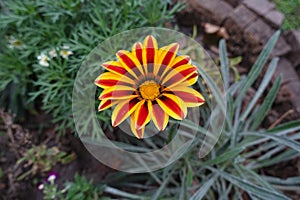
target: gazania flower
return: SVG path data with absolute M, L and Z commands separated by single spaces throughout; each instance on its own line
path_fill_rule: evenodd
M 165 129 L 168 123 L 170 117 L 180 121 L 186 117 L 188 107 L 194 107 L 202 105 L 205 101 L 201 94 L 189 86 L 193 85 L 198 79 L 197 67 L 191 64 L 189 56 L 177 55 L 179 46 L 176 42 L 166 46 L 159 48 L 156 39 L 152 36 L 147 36 L 142 43 L 135 43 L 132 48 L 131 52 L 124 50 L 119 50 L 116 54 L 118 60 L 104 63 L 102 65 L 107 71 L 102 74 L 95 80 L 95 84 L 104 89 L 99 98 L 101 101 L 98 110 L 101 111 L 109 108 L 115 105 L 111 118 L 113 127 L 117 126 L 130 116 L 130 125 L 132 133 L 139 139 L 143 137 L 145 126 L 152 120 L 157 129 L 161 131 Z

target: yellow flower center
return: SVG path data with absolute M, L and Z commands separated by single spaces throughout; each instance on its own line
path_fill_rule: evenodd
M 142 97 L 143 98 L 149 100 L 154 100 L 158 95 L 159 97 L 160 92 L 159 90 L 160 88 L 159 83 L 158 85 L 155 81 L 151 80 L 152 81 L 146 81 L 140 85 L 139 90 Z

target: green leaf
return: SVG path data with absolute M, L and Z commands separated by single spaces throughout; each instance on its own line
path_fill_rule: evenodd
M 284 195 L 274 191 L 270 191 L 269 189 L 262 188 L 261 186 L 255 185 L 248 181 L 248 180 L 237 177 L 215 168 L 208 167 L 210 170 L 217 173 L 222 177 L 231 183 L 247 192 L 248 193 L 256 196 L 263 199 L 281 200 L 285 200 L 290 199 Z
M 243 147 L 236 147 L 238 148 L 231 149 L 211 160 L 209 160 L 203 163 L 203 164 L 208 165 L 214 165 L 231 160 L 237 157 L 244 149 Z
M 267 61 L 269 56 L 271 53 L 279 37 L 280 33 L 280 31 L 277 31 L 270 39 L 260 54 L 258 58 L 252 67 L 248 75 L 247 79 L 245 83 L 241 88 L 241 91 L 240 91 L 235 103 L 242 101 L 242 100 L 244 96 L 247 91 L 259 76 Z
M 280 88 L 281 78 L 282 77 L 278 77 L 263 102 L 259 107 L 257 112 L 252 114 L 256 116 L 250 128 L 250 130 L 255 130 L 260 125 L 267 114 L 267 113 L 271 107 L 277 95 Z
M 267 133 L 259 132 L 244 132 L 243 135 L 250 135 L 262 137 L 271 139 L 276 141 L 280 144 L 284 145 L 293 149 L 299 152 L 300 152 L 300 143 L 285 136 L 279 136 Z
M 266 176 L 262 176 L 262 178 L 263 178 L 272 184 L 285 185 L 290 185 L 294 186 L 298 185 L 299 187 L 300 183 L 300 176 L 292 177 L 284 179 L 278 178 L 279 177 Z
M 116 196 L 132 199 L 150 199 L 143 196 L 132 194 L 128 193 L 112 187 L 106 186 L 104 189 L 105 192 Z
M 255 95 L 251 101 L 248 105 L 246 109 L 243 113 L 240 119 L 240 121 L 245 121 L 246 118 L 251 111 L 266 88 L 271 80 L 277 66 L 279 59 L 280 58 L 275 58 L 273 59 L 272 59 L 271 63 L 260 85 Z
M 266 131 L 269 133 L 272 133 L 277 135 L 281 135 L 295 131 L 299 130 L 300 128 L 300 120 L 294 120 L 296 121 L 291 121 L 277 126 L 272 129 Z
M 223 81 L 224 81 L 224 84 L 226 91 L 229 87 L 230 80 L 229 69 L 229 63 L 227 55 L 226 44 L 224 39 L 222 39 L 219 44 L 220 54 L 221 69 Z
M 210 189 L 217 179 L 218 178 L 218 174 L 214 174 L 214 176 L 213 176 L 207 180 L 201 183 L 201 187 L 196 191 L 190 199 L 191 200 L 196 200 L 203 199 L 207 193 L 209 189 Z

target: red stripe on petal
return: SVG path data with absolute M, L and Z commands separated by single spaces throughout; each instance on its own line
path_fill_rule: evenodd
M 177 83 L 182 82 L 182 81 L 187 79 L 191 77 L 189 76 L 195 76 L 193 77 L 197 76 L 197 73 L 193 73 L 195 72 L 195 68 L 188 68 L 186 69 L 181 71 L 168 80 L 165 84 L 167 86 L 169 86 L 175 83 Z M 194 75 L 191 75 L 192 74 Z
M 156 101 L 153 101 L 152 104 L 152 111 L 151 109 L 152 113 L 151 112 L 152 116 L 152 119 L 154 123 L 158 129 L 160 131 L 164 130 L 167 124 L 168 120 L 168 115 L 166 115 L 165 111 L 158 105 Z
M 112 123 L 112 127 L 113 125 L 114 127 L 121 123 L 124 119 L 124 116 L 128 115 L 128 113 L 132 113 L 132 108 L 139 102 L 138 98 L 133 98 L 135 99 L 131 99 L 128 103 L 125 104 L 119 109 L 115 119 Z
M 178 116 L 181 118 L 184 118 L 184 114 L 180 106 L 172 99 L 168 97 L 163 95 L 163 97 L 162 95 L 159 99 L 171 110 Z
M 174 45 L 169 49 L 164 58 L 162 62 L 163 65 L 169 65 L 170 63 L 173 59 L 175 53 L 176 53 L 179 46 L 177 43 L 176 45 Z
M 130 118 L 130 126 L 131 130 L 134 135 L 135 136 L 139 139 L 142 139 L 144 134 L 145 127 L 143 127 L 140 129 L 136 129 L 135 125 L 134 114 L 132 114 Z
M 137 43 L 135 47 L 135 54 L 140 63 L 142 63 L 142 45 L 139 43 Z
M 198 103 L 204 103 L 205 101 L 205 100 L 201 98 L 191 94 L 191 93 L 183 91 L 174 91 L 174 94 L 179 97 L 185 102 Z
M 152 63 L 154 63 L 155 49 L 153 38 L 152 36 L 149 36 L 147 41 L 147 45 L 145 47 L 147 53 L 146 54 L 147 60 L 147 64 Z
M 113 79 L 111 80 L 100 80 L 96 82 L 99 84 L 105 86 L 110 87 L 118 85 L 131 86 L 133 86 L 129 83 L 117 80 L 113 80 Z
M 117 52 L 117 54 L 122 61 L 123 61 L 125 65 L 131 69 L 135 68 L 136 66 L 134 62 L 124 53 L 120 52 Z
M 194 73 L 188 77 L 187 80 L 190 80 L 197 77 L 198 75 L 198 73 Z
M 112 106 L 112 101 L 110 100 L 105 100 L 101 101 L 100 105 L 99 103 L 98 111 L 101 111 L 106 109 Z
M 128 97 L 133 94 L 135 93 L 131 90 L 115 90 L 113 91 L 112 91 L 102 95 L 100 95 L 99 99 L 101 100 L 109 98 L 110 99 L 118 99 L 126 97 Z
M 114 65 L 107 63 L 103 63 L 102 66 L 106 69 L 112 72 L 114 72 L 121 75 L 125 74 L 127 71 L 122 67 L 115 65 Z
M 147 63 L 153 63 L 154 61 L 155 49 L 153 48 L 146 48 L 147 54 L 146 53 L 147 57 Z
M 173 64 L 171 67 L 175 69 L 176 68 L 183 65 L 188 64 L 190 62 L 190 58 L 188 57 L 186 57 L 181 60 Z
M 145 101 L 141 106 L 140 108 L 137 108 L 136 112 L 138 112 L 136 117 L 136 128 L 139 129 L 140 129 L 146 125 L 144 124 L 149 122 L 149 112 L 147 104 L 147 101 Z
M 133 80 L 136 79 L 130 74 L 129 74 L 127 70 L 124 67 L 123 68 L 119 62 L 112 61 L 114 62 L 111 62 L 103 63 L 102 66 L 109 71 L 115 73 L 115 74 L 124 75 L 128 77 Z

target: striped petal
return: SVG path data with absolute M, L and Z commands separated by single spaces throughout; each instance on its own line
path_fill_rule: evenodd
M 187 107 L 194 107 L 199 106 L 205 103 L 204 97 L 197 91 L 189 87 L 181 86 L 175 86 L 177 87 L 173 87 L 171 90 L 172 93 L 182 99 Z
M 167 114 L 173 118 L 178 120 L 182 120 L 186 116 L 187 112 L 187 108 L 183 101 L 178 97 L 172 94 L 167 94 L 165 93 L 161 95 L 162 96 L 156 99 L 156 100 L 159 105 Z
M 164 68 L 160 67 L 161 66 L 166 66 L 167 68 L 170 66 L 174 59 L 176 55 L 179 48 L 179 44 L 178 43 L 174 43 L 167 46 L 163 47 L 159 49 L 158 54 L 156 61 L 157 66 L 159 66 L 154 69 L 154 74 L 159 75 L 160 75 L 164 72 Z
M 137 43 L 135 43 L 132 48 L 132 54 L 138 59 L 141 64 L 143 63 L 143 56 L 142 58 L 143 52 L 143 45 L 139 42 Z
M 135 121 L 133 113 L 130 118 L 130 127 L 132 132 L 138 139 L 142 139 L 144 135 L 145 126 L 140 129 L 136 129 L 135 125 Z
M 104 99 L 106 100 L 102 100 L 99 105 L 98 107 L 98 111 L 102 111 L 111 107 L 119 102 L 120 101 L 115 100 L 115 101 L 108 99 Z
M 189 56 L 183 55 L 179 55 L 181 56 L 177 56 L 173 61 L 171 65 L 172 68 L 174 69 L 180 66 L 187 64 L 191 64 L 191 60 Z
M 191 64 L 191 60 L 189 56 L 181 55 L 180 56 L 176 56 L 172 63 L 171 64 L 169 68 L 168 67 L 166 71 L 165 69 L 161 76 L 161 79 L 163 79 L 163 78 L 166 74 L 173 69 L 175 69 L 180 66 L 188 64 Z
M 149 35 L 144 39 L 143 46 L 143 50 L 142 54 L 143 60 L 143 64 L 145 68 L 145 72 L 148 73 L 153 73 L 154 69 L 155 60 L 157 56 L 157 52 L 158 46 L 156 39 L 153 36 Z
M 111 118 L 112 122 L 112 126 L 117 126 L 121 123 L 129 116 L 134 112 L 137 107 L 138 105 L 139 107 L 140 101 L 137 99 L 139 98 L 133 98 L 126 100 L 122 101 L 118 104 L 117 105 L 114 109 L 112 113 L 112 117 Z
M 160 107 L 156 101 L 148 101 L 148 107 L 151 117 L 152 120 L 159 131 L 161 131 L 165 129 L 168 123 L 169 117 L 169 115 Z
M 199 73 L 195 72 L 193 74 L 189 76 L 186 80 L 188 82 L 188 86 L 190 86 L 196 83 L 198 79 L 198 74 Z
M 128 72 L 129 73 L 137 79 L 138 79 L 139 76 L 144 73 L 142 67 L 141 63 L 139 61 L 131 52 L 125 50 L 121 50 L 116 53 L 117 57 L 122 65 Z
M 145 127 L 146 124 L 151 120 L 150 115 L 148 108 L 147 102 L 146 100 L 142 100 L 138 107 L 136 109 L 134 113 L 135 126 L 137 130 L 141 129 L 141 128 Z
M 171 87 L 173 87 L 187 80 L 188 78 L 196 73 L 197 73 L 197 69 L 195 66 L 187 64 L 188 65 L 183 65 L 174 69 L 170 71 L 162 81 L 162 85 L 163 85 L 170 88 Z
M 107 70 L 113 73 L 120 75 L 125 76 L 125 75 L 131 79 L 134 79 L 134 77 L 129 73 L 128 72 L 122 65 L 120 62 L 116 61 L 108 61 L 110 62 L 103 63 L 102 66 L 103 67 Z
M 122 76 L 111 72 L 104 72 L 106 73 L 102 73 L 95 81 L 95 84 L 100 87 L 106 89 L 104 88 L 109 88 L 118 85 L 132 86 L 136 83 L 134 81 L 126 76 Z
M 118 85 L 117 86 L 111 87 L 104 90 L 103 91 L 100 95 L 99 98 L 99 100 L 109 99 L 113 99 L 117 100 L 126 99 L 130 98 L 131 96 L 135 97 L 139 95 L 135 94 L 135 89 L 133 87 Z

